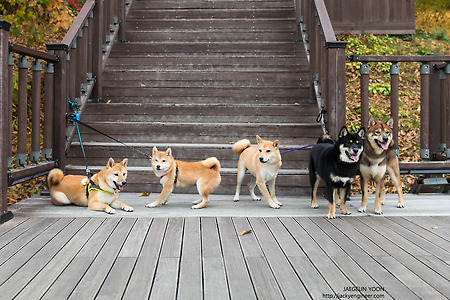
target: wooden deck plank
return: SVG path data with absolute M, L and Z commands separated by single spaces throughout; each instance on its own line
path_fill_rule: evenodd
M 92 219 L 80 218 L 74 221 L 74 225 L 80 227 L 79 231 L 75 233 L 71 239 L 64 246 L 39 273 L 21 292 L 18 296 L 18 298 L 27 299 L 33 299 L 41 298 L 47 291 L 51 287 L 53 283 L 57 281 L 61 273 L 71 264 L 73 259 L 81 248 L 83 247 L 92 234 L 96 231 L 103 221 L 103 219 Z M 68 233 L 65 229 L 63 235 L 67 237 Z M 77 221 L 85 222 L 78 225 Z
M 87 220 L 79 219 L 80 220 L 68 219 L 59 219 L 32 241 L 29 245 L 31 246 L 28 253 L 34 253 L 30 256 L 26 254 L 22 257 L 21 253 L 17 253 L 17 259 L 22 259 L 21 264 L 24 264 L 15 273 L 11 274 L 7 280 L 0 286 L 0 295 L 6 299 L 11 299 L 17 296 L 21 290 L 29 284 L 30 278 L 34 278 L 46 264 L 50 262 L 55 255 L 79 229 Z M 2 272 L 2 276 L 5 276 L 7 272 Z M 64 230 L 64 234 L 60 233 Z
M 134 225 L 109 273 L 99 292 L 96 297 L 96 299 L 121 299 L 121 295 L 123 295 L 127 285 L 128 280 L 132 273 L 143 243 L 147 234 L 148 229 L 152 219 L 145 218 L 143 219 L 138 219 Z
M 182 218 L 170 218 L 168 224 L 163 242 L 159 260 L 150 296 L 150 299 L 164 299 L 162 298 L 173 299 L 176 297 L 176 293 L 178 282 L 179 270 L 179 266 L 181 255 L 182 236 L 183 232 L 184 222 Z
M 111 268 L 125 240 L 136 220 L 136 219 L 130 218 L 122 219 L 108 237 L 104 244 L 87 271 L 83 276 L 70 297 L 81 299 L 91 299 L 95 297 L 100 289 L 104 281 L 107 277 Z
M 298 225 L 295 227 L 290 227 L 289 230 L 299 236 L 304 241 L 301 245 L 307 256 L 311 260 L 315 267 L 324 279 L 333 290 L 333 294 L 341 292 L 343 287 L 348 286 L 352 286 L 351 282 L 346 278 L 333 262 L 328 255 L 328 251 L 333 252 L 333 249 L 328 249 L 327 247 L 324 251 L 311 234 L 306 228 L 312 227 L 311 220 L 308 218 L 294 218 Z
M 438 296 L 439 294 L 432 286 L 440 287 L 446 280 L 442 278 L 428 267 L 418 260 L 422 256 L 426 256 L 426 252 L 421 249 L 419 250 L 410 243 L 403 243 L 403 248 L 401 237 L 382 227 L 384 222 L 390 222 L 382 218 L 376 220 L 377 222 L 372 221 L 367 218 L 361 218 L 355 219 L 353 218 L 348 220 L 363 231 L 369 238 L 376 242 L 387 252 L 388 256 L 379 256 L 375 258 L 378 262 L 399 280 L 416 295 L 422 298 L 429 293 Z M 364 230 L 364 225 L 367 228 L 372 228 L 375 230 Z M 398 292 L 404 296 L 404 291 Z M 397 292 L 393 288 L 392 292 Z M 392 266 L 388 263 L 392 262 Z M 398 286 L 400 289 L 402 286 Z
M 448 295 L 450 282 L 448 279 L 444 278 L 438 274 L 432 269 L 427 266 L 421 258 L 427 256 L 431 256 L 429 252 L 416 244 L 423 242 L 419 235 L 413 239 L 416 243 L 412 243 L 415 247 L 419 247 L 425 254 L 418 254 L 409 243 L 402 243 L 402 239 L 399 238 L 400 235 L 395 235 L 380 231 L 384 235 L 390 236 L 391 241 L 399 247 L 395 253 L 389 253 L 396 259 L 416 275 L 423 279 L 424 282 L 430 285 L 430 288 L 426 287 L 425 290 L 431 290 L 431 287 L 435 289 L 443 295 Z M 388 228 L 393 231 L 389 226 L 390 221 L 386 219 L 383 225 L 386 226 L 381 228 Z M 397 226 L 396 231 L 402 229 Z M 373 219 L 371 223 L 367 223 L 373 226 Z M 429 292 L 433 294 L 435 292 Z
M 254 234 L 247 234 L 240 237 L 239 239 L 250 276 L 252 280 L 255 291 L 258 298 L 277 299 L 282 299 L 282 294 L 280 288 L 264 255 Z M 251 226 L 246 218 L 233 218 L 236 230 L 238 232 L 249 230 Z
M 218 229 L 215 218 L 201 218 L 202 244 L 203 275 L 204 279 L 204 295 L 205 299 L 225 299 L 229 298 L 228 287 L 225 266 L 222 253 Z
M 334 294 L 332 290 L 311 262 L 309 258 L 306 256 L 301 247 L 304 241 L 295 232 L 290 232 L 289 228 L 297 227 L 299 225 L 291 218 L 282 218 L 279 220 L 276 218 L 265 218 L 265 220 L 270 226 L 273 233 L 277 238 L 277 240 L 295 271 L 310 295 L 312 299 L 318 299 L 324 296 L 322 294 Z
M 305 299 L 309 298 L 308 292 L 303 287 L 302 283 L 290 264 L 274 237 L 265 223 L 263 219 L 254 217 L 249 219 L 251 226 L 253 230 L 271 269 L 282 292 L 283 296 L 287 299 Z
M 201 238 L 202 234 L 200 226 L 200 218 L 189 218 L 185 220 L 185 227 L 183 235 L 182 255 L 180 263 L 179 279 L 177 295 L 177 299 L 203 299 L 203 273 L 201 256 L 202 251 Z
M 227 279 L 229 287 L 230 297 L 233 299 L 256 299 L 255 293 L 250 276 L 248 272 L 244 257 L 240 247 L 239 239 L 233 225 L 231 218 L 220 217 L 217 221 L 218 223 L 223 256 L 226 270 Z
M 124 299 L 148 299 L 152 287 L 162 245 L 168 220 L 167 218 L 155 218 L 153 221 L 149 230 L 133 272 L 129 280 L 127 288 L 124 294 Z
M 9 258 L 19 251 L 54 223 L 58 220 L 50 217 L 50 219 L 38 219 L 30 221 L 28 224 L 24 224 L 25 226 L 18 228 L 18 231 L 12 230 L 8 236 L 8 238 L 4 237 L 5 241 L 9 241 L 5 246 L 0 249 L 0 266 L 4 263 L 9 260 Z M 26 247 L 23 251 L 29 251 Z M 23 256 L 25 252 L 22 253 Z
M 422 228 L 417 225 L 410 222 L 402 218 L 394 218 L 388 217 L 387 219 L 391 221 L 393 225 L 388 225 L 390 229 L 394 230 L 409 240 L 414 242 L 415 244 L 434 256 L 438 257 L 444 261 L 450 262 L 450 242 L 443 239 Z

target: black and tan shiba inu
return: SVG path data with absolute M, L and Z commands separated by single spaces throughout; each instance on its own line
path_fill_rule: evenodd
M 328 218 L 335 218 L 336 208 L 335 204 L 339 202 L 342 214 L 351 214 L 346 207 L 346 196 L 358 172 L 361 157 L 363 153 L 364 143 L 363 139 L 365 132 L 363 127 L 356 133 L 349 132 L 345 126 L 341 128 L 337 141 L 333 141 L 328 135 L 321 136 L 316 144 L 311 150 L 309 164 L 309 174 L 312 193 L 311 208 L 317 208 L 318 206 L 316 197 L 319 184 L 321 178 L 326 182 L 326 197 L 329 202 L 329 207 Z
M 393 120 L 389 119 L 387 123 L 380 121 L 375 122 L 374 118 L 370 118 L 367 131 L 365 138 L 365 143 L 364 154 L 360 166 L 362 197 L 361 205 L 358 211 L 365 212 L 367 207 L 368 187 L 369 181 L 373 180 L 375 184 L 375 214 L 382 214 L 381 204 L 384 204 L 385 196 L 384 177 L 387 170 L 398 192 L 398 202 L 397 207 L 404 208 L 404 201 L 400 177 L 399 162 L 393 146 L 394 142 L 392 132 Z

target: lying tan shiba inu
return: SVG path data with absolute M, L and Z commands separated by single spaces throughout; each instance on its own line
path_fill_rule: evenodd
M 198 162 L 186 162 L 174 160 L 170 147 L 165 151 L 160 151 L 155 147 L 153 147 L 151 165 L 156 176 L 161 178 L 160 182 L 163 186 L 161 193 L 154 202 L 146 205 L 148 207 L 155 207 L 161 204 L 166 204 L 175 186 L 176 187 L 186 187 L 196 184 L 198 191 L 202 198 L 198 201 L 194 201 L 192 208 L 196 209 L 205 207 L 209 202 L 209 194 L 214 191 L 221 182 L 220 169 L 220 163 L 214 156 Z
M 279 208 L 282 204 L 277 200 L 275 192 L 275 181 L 282 164 L 279 148 L 280 142 L 276 140 L 272 142 L 263 140 L 260 136 L 256 136 L 258 146 L 251 146 L 249 139 L 244 139 L 237 142 L 231 147 L 233 151 L 240 154 L 237 173 L 237 186 L 234 201 L 239 201 L 240 188 L 247 168 L 254 177 L 248 187 L 250 194 L 253 200 L 257 201 L 261 200 L 255 195 L 254 190 L 256 185 L 258 186 L 261 192 L 269 204 L 273 208 Z
M 361 161 L 360 168 L 362 195 L 361 205 L 358 211 L 365 212 L 367 207 L 368 187 L 369 181 L 372 180 L 375 182 L 375 214 L 382 214 L 381 204 L 384 204 L 385 198 L 384 177 L 387 170 L 397 190 L 398 196 L 398 202 L 397 207 L 404 208 L 404 201 L 400 177 L 399 162 L 393 146 L 394 142 L 392 132 L 393 120 L 391 119 L 386 123 L 382 121 L 375 122 L 374 118 L 370 118 L 367 132 L 365 138 L 365 142 L 364 153 Z
M 54 205 L 67 205 L 74 204 L 80 206 L 87 206 L 89 210 L 99 210 L 111 214 L 115 213 L 115 209 L 121 209 L 125 211 L 133 211 L 133 208 L 123 203 L 118 200 L 118 193 L 123 190 L 127 177 L 127 168 L 128 158 L 119 163 L 115 163 L 112 157 L 110 158 L 105 168 L 98 173 L 93 175 L 90 182 L 86 176 L 78 175 L 68 175 L 64 176 L 63 171 L 59 169 L 54 169 L 50 171 L 47 179 L 47 183 L 50 190 L 51 199 Z

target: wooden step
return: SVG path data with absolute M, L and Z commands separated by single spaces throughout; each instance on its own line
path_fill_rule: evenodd
M 267 139 L 274 139 L 282 137 L 286 144 L 297 144 L 301 141 L 308 141 L 304 144 L 315 142 L 321 133 L 321 127 L 316 123 L 218 123 L 211 122 L 207 123 L 186 123 L 181 121 L 179 122 L 94 122 L 90 125 L 107 134 L 112 135 L 117 139 L 126 143 L 131 142 L 153 143 L 155 142 L 180 143 L 229 143 L 247 137 L 252 137 L 258 135 L 267 137 Z M 109 138 L 99 135 L 90 129 L 80 128 L 82 138 L 86 141 L 106 142 Z
M 150 161 L 142 152 L 151 156 L 153 146 L 155 146 L 161 151 L 171 148 L 175 159 L 189 162 L 202 160 L 208 157 L 214 156 L 218 158 L 223 168 L 236 168 L 239 155 L 235 153 L 231 150 L 232 143 L 226 144 L 199 144 L 187 143 L 183 144 L 177 143 L 129 143 L 125 145 L 111 141 L 109 142 L 84 142 L 83 144 L 87 158 L 86 161 L 89 166 L 94 165 L 104 165 L 109 157 L 113 157 L 116 160 L 121 160 L 128 157 L 130 166 L 150 166 Z M 295 149 L 302 148 L 296 151 L 282 153 L 283 169 L 306 169 L 308 165 L 310 147 L 305 147 L 309 145 L 293 145 L 287 144 L 281 139 L 280 151 L 283 152 Z M 68 157 L 73 165 L 83 166 L 85 163 L 79 142 L 74 142 L 68 153 Z M 255 137 L 247 137 L 255 145 Z
M 126 41 L 114 43 L 103 74 L 103 103 L 88 104 L 81 120 L 127 144 L 126 146 L 115 142 L 86 128 L 80 128 L 89 168 L 98 172 L 110 157 L 117 159 L 129 158 L 129 183 L 125 190 L 136 192 L 160 192 L 162 187 L 151 169 L 149 159 L 137 150 L 150 154 L 153 146 L 163 150 L 170 146 L 177 160 L 196 161 L 215 155 L 221 162 L 222 183 L 215 193 L 233 196 L 235 190 L 238 155 L 231 150 L 231 144 L 245 137 L 255 143 L 255 134 L 269 140 L 280 139 L 282 152 L 314 143 L 322 132 L 321 126 L 316 122 L 317 104 L 309 104 L 310 75 L 304 44 L 298 41 L 293 0 L 253 0 L 167 0 L 142 0 L 132 2 L 127 19 Z M 277 195 L 310 195 L 310 189 L 307 169 L 309 156 L 309 148 L 282 154 L 283 166 L 277 181 Z M 84 160 L 78 139 L 76 136 L 67 154 L 70 165 L 66 170 L 71 173 L 84 174 Z M 197 193 L 196 188 L 192 187 L 174 192 Z M 248 194 L 245 187 L 242 194 Z M 245 184 L 251 179 L 247 176 Z

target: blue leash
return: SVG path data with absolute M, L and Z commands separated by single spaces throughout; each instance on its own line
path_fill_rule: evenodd
M 86 172 L 89 180 L 90 180 L 92 175 L 89 168 L 88 168 L 86 155 L 85 152 L 82 140 L 81 135 L 79 128 L 78 121 L 80 120 L 80 116 L 78 112 L 76 112 L 76 110 L 77 104 L 71 101 L 69 97 L 69 104 L 71 105 L 73 112 L 75 116 L 75 123 L 79 140 L 85 163 Z
M 283 154 L 299 150 L 305 149 L 311 147 L 313 147 L 315 144 L 316 143 L 308 145 L 293 149 L 282 152 L 279 154 Z

